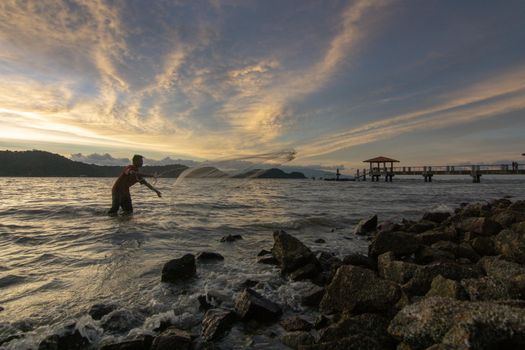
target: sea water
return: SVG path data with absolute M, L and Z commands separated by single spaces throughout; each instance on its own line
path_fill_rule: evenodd
M 59 331 L 67 322 L 76 322 L 78 328 L 96 344 L 152 331 L 165 319 L 186 328 L 197 324 L 202 316 L 197 297 L 208 292 L 220 299 L 224 307 L 231 307 L 243 281 L 250 279 L 260 281 L 257 291 L 283 306 L 286 315 L 315 313 L 302 309 L 298 298 L 305 282 L 287 283 L 274 266 L 258 264 L 255 257 L 261 249 L 270 249 L 273 243 L 272 231 L 282 229 L 293 234 L 313 250 L 334 252 L 340 256 L 355 252 L 366 253 L 368 241 L 351 233 L 359 219 L 377 213 L 380 220 L 417 219 L 427 210 L 451 211 L 462 202 L 484 201 L 505 196 L 525 199 L 524 177 L 485 176 L 480 184 L 473 184 L 468 177 L 435 177 L 433 183 L 424 183 L 422 178 L 394 179 L 394 183 L 348 182 L 331 182 L 307 180 L 186 179 L 175 186 L 175 179 L 159 179 L 156 185 L 163 193 L 163 199 L 138 184 L 131 189 L 135 213 L 128 217 L 108 217 L 105 212 L 110 208 L 113 178 L 0 178 L 0 308 L 0 340 L 17 333 L 21 337 L 3 345 L 4 349 L 36 348 L 43 338 Z M 201 250 L 221 253 L 226 260 L 218 263 L 197 264 L 197 278 L 187 283 L 173 286 L 159 282 L 163 263 L 188 253 L 198 254 Z M 281 329 L 277 326 L 249 332 L 237 325 L 221 342 L 227 348 L 277 348 Z M 123 311 L 122 330 L 104 331 L 99 321 L 94 321 L 86 314 L 90 306 L 101 303 L 116 304 Z M 220 238 L 229 234 L 240 234 L 244 239 L 231 243 L 221 243 Z M 323 238 L 327 243 L 314 243 L 317 238 Z

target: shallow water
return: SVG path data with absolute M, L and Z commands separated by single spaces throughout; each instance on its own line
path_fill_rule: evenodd
M 304 180 L 255 180 L 227 179 L 217 180 L 187 179 L 174 188 L 175 179 L 160 179 L 156 185 L 165 195 L 162 199 L 138 185 L 132 188 L 135 211 L 134 216 L 110 218 L 105 215 L 111 201 L 110 190 L 114 178 L 0 178 L 0 307 L 0 340 L 12 334 L 23 334 L 22 338 L 3 344 L 5 348 L 36 348 L 43 337 L 57 331 L 67 320 L 74 320 L 96 344 L 127 335 L 127 328 L 134 328 L 131 334 L 152 331 L 163 318 L 185 325 L 197 323 L 202 314 L 198 309 L 197 296 L 208 291 L 218 293 L 226 307 L 231 305 L 241 283 L 248 278 L 262 281 L 258 291 L 285 306 L 286 315 L 303 312 L 298 300 L 298 292 L 305 283 L 286 283 L 272 266 L 256 264 L 255 256 L 260 249 L 272 247 L 272 230 L 283 229 L 295 235 L 312 249 L 335 252 L 341 256 L 353 252 L 366 252 L 367 242 L 351 235 L 354 225 L 364 216 L 377 212 L 381 221 L 420 217 L 427 210 L 451 210 L 460 203 L 512 196 L 516 199 L 525 199 L 524 179 L 520 177 L 484 177 L 481 184 L 471 184 L 468 177 L 437 177 L 433 183 L 425 183 L 420 179 L 395 179 L 393 183 L 331 182 Z M 183 285 L 171 286 L 160 283 L 160 270 L 165 262 L 189 252 L 213 251 L 225 256 L 224 262 L 213 264 L 198 264 L 198 278 Z M 275 326 L 245 336 L 243 330 L 235 327 L 223 341 L 226 348 L 276 348 L 281 330 Z M 121 331 L 105 332 L 86 313 L 90 306 L 97 303 L 115 303 L 135 316 L 126 317 L 127 326 Z M 221 243 L 219 238 L 228 234 L 242 234 L 243 240 L 233 243 Z M 316 238 L 325 238 L 326 244 L 313 243 Z

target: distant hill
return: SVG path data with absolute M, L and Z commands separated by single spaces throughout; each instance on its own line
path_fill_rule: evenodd
M 27 177 L 77 177 L 81 176 L 92 177 L 116 177 L 122 172 L 122 166 L 102 166 L 73 161 L 60 155 L 42 151 L 34 150 L 32 151 L 0 151 L 0 176 Z M 163 177 L 170 177 L 175 178 L 183 171 L 187 169 L 187 166 L 175 164 L 176 165 L 152 166 L 147 166 L 143 167 L 143 173 L 152 173 L 163 174 Z
M 271 178 L 278 179 L 306 179 L 305 175 L 299 172 L 294 172 L 288 173 L 276 168 L 272 168 L 267 170 L 257 169 L 252 170 L 242 174 L 234 176 L 236 178 L 250 178 L 271 179 Z

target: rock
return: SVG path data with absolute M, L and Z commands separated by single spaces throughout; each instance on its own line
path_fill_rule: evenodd
M 417 235 L 417 238 L 421 244 L 430 245 L 439 241 L 455 241 L 457 238 L 457 231 L 452 227 L 445 228 L 438 228 L 427 231 Z
M 413 277 L 406 283 L 402 287 L 403 290 L 410 295 L 425 295 L 430 289 L 433 279 L 439 275 L 443 276 L 443 277 L 457 281 L 467 278 L 477 278 L 482 276 L 482 271 L 476 266 L 466 266 L 453 263 L 438 263 L 434 264 L 421 266 L 416 270 Z
M 491 207 L 494 209 L 505 209 L 509 207 L 512 203 L 513 202 L 506 198 L 500 198 L 502 199 L 497 199 L 490 202 Z
M 274 245 L 272 249 L 272 253 L 279 263 L 280 266 L 283 273 L 288 273 L 293 271 L 300 267 L 310 263 L 318 264 L 317 260 L 311 250 L 304 245 L 304 244 L 294 237 L 281 230 L 279 231 L 275 231 L 273 235 L 274 241 Z
M 507 261 L 499 257 L 483 257 L 478 263 L 482 268 L 488 276 L 504 281 L 510 281 L 516 276 L 525 274 L 525 267 L 521 265 L 514 262 Z
M 465 344 L 469 344 L 468 348 L 477 349 L 522 348 L 525 344 L 525 310 L 486 302 L 472 302 L 458 301 L 448 298 L 431 297 L 403 308 L 394 318 L 391 322 L 388 329 L 389 333 L 400 341 L 408 344 L 413 350 L 424 349 L 434 344 L 442 343 L 446 346 L 450 346 L 454 349 L 466 349 Z
M 228 310 L 220 309 L 212 309 L 208 310 L 204 316 L 202 323 L 202 336 L 205 341 L 211 341 L 216 340 L 223 336 L 231 327 L 235 321 L 236 317 L 234 312 Z
M 378 257 L 378 268 L 379 276 L 397 283 L 401 284 L 405 283 L 410 280 L 413 276 L 415 272 L 419 267 L 415 264 L 402 261 L 395 261 L 395 256 L 392 252 L 388 252 L 383 254 Z
M 313 325 L 305 319 L 298 316 L 293 316 L 295 317 L 290 317 L 281 321 L 280 324 L 287 332 L 305 331 L 309 331 L 313 329 Z
M 235 302 L 235 310 L 242 320 L 249 320 L 253 319 L 262 322 L 268 322 L 275 321 L 282 315 L 282 311 L 279 305 L 270 301 L 251 289 L 247 288 L 238 296 Z
M 348 265 L 359 266 L 367 268 L 374 270 L 377 270 L 377 264 L 374 259 L 372 259 L 369 257 L 365 255 L 357 253 L 354 253 L 347 255 L 343 258 L 342 263 L 344 265 Z
M 128 340 L 117 343 L 110 344 L 104 345 L 99 350 L 145 350 L 150 349 L 153 341 L 154 337 L 150 335 L 145 335 L 136 339 Z
M 240 284 L 241 289 L 250 288 L 252 288 L 256 286 L 259 282 L 260 281 L 248 279 L 246 280 Z
M 502 230 L 502 226 L 488 218 L 482 217 L 470 217 L 461 221 L 458 227 L 462 232 L 466 232 L 470 233 L 472 238 L 479 236 L 490 236 L 498 234 Z
M 214 308 L 214 305 L 209 302 L 206 295 L 199 295 L 197 298 L 197 299 L 199 303 L 199 309 L 202 310 L 208 310 Z
M 439 275 L 433 279 L 431 285 L 430 290 L 426 293 L 426 297 L 437 297 L 450 298 L 460 300 L 467 300 L 467 295 L 464 289 L 460 283 L 453 280 L 447 279 L 440 275 Z
M 267 255 L 271 255 L 272 254 L 271 251 L 270 251 L 263 249 L 257 254 L 258 257 Z
M 433 248 L 425 246 L 421 246 L 415 254 L 415 261 L 420 264 L 425 264 L 433 262 L 451 262 L 455 261 L 455 255 L 451 252 Z
M 220 241 L 223 242 L 234 242 L 238 240 L 242 240 L 243 239 L 241 235 L 234 235 L 228 234 L 230 235 L 224 236 L 222 237 Z
M 315 256 L 321 267 L 323 271 L 330 271 L 328 272 L 335 270 L 340 266 L 342 265 L 342 263 L 340 259 L 333 254 L 332 253 L 324 252 L 316 252 Z M 335 271 L 334 272 L 335 275 Z
M 170 327 L 155 338 L 152 343 L 151 350 L 170 350 L 174 349 L 181 350 L 187 350 L 191 349 L 191 344 L 192 340 L 190 334 L 186 331 L 182 330 L 172 327 Z
M 162 275 L 161 282 L 167 282 L 174 283 L 192 278 L 196 275 L 196 271 L 195 258 L 193 254 L 187 254 L 182 257 L 178 259 L 174 259 L 170 261 L 165 264 L 162 270 Z
M 278 265 L 279 263 L 277 260 L 277 259 L 270 255 L 265 255 L 257 257 L 257 263 L 261 264 L 274 265 Z
M 491 219 L 499 224 L 504 228 L 508 228 L 519 220 L 519 215 L 516 213 L 512 211 L 508 210 L 504 210 L 494 214 L 491 218 Z
M 308 346 L 299 346 L 298 350 L 366 350 L 385 350 L 385 347 L 376 340 L 371 337 L 367 336 L 359 335 L 350 335 L 343 338 L 330 342 L 326 342 Z
M 224 260 L 224 258 L 221 254 L 214 252 L 201 252 L 197 255 L 196 259 L 200 262 L 209 262 L 220 261 Z
M 39 345 L 38 350 L 61 350 L 78 349 L 82 349 L 88 347 L 89 343 L 88 339 L 82 336 L 78 329 L 76 329 L 76 324 L 74 323 L 67 326 L 58 334 L 54 334 L 47 337 L 41 341 Z
M 4 307 L 0 306 L 0 312 L 1 312 L 5 310 Z
M 478 279 L 465 279 L 461 281 L 461 284 L 468 295 L 470 300 L 474 301 L 495 300 L 502 300 L 515 299 L 519 297 L 518 293 L 513 293 L 510 284 L 498 279 L 492 277 L 486 276 Z
M 362 220 L 361 220 L 355 228 L 354 230 L 354 234 L 359 235 L 366 235 L 375 232 L 377 228 L 378 219 L 377 215 L 374 215 L 370 217 Z
M 502 256 L 508 260 L 517 262 L 521 264 L 525 264 L 525 233 L 519 233 L 513 230 L 504 229 L 494 239 L 495 248 Z
M 323 297 L 326 289 L 318 286 L 313 286 L 309 291 L 302 295 L 301 300 L 301 304 L 304 306 L 314 307 L 318 307 Z
M 323 244 L 327 242 L 323 239 L 321 238 L 320 238 L 318 240 L 317 238 L 314 242 L 314 243 Z
M 325 328 L 332 322 L 331 319 L 326 316 L 321 314 L 316 319 L 314 324 L 314 328 L 317 330 L 324 328 Z
M 296 269 L 292 272 L 289 274 L 289 278 L 293 281 L 299 281 L 307 279 L 313 279 L 317 277 L 321 271 L 320 267 L 317 264 L 309 263 L 305 265 Z
M 440 224 L 450 217 L 452 215 L 448 212 L 428 212 L 423 215 L 422 220 L 425 221 L 429 221 L 433 222 L 437 224 Z
M 369 256 L 374 257 L 374 258 L 386 252 L 393 252 L 398 257 L 410 255 L 416 252 L 419 247 L 419 243 L 414 235 L 402 232 L 379 232 L 374 238 L 369 246 Z
M 296 332 L 288 333 L 281 337 L 282 343 L 289 347 L 294 349 L 298 349 L 304 346 L 307 346 L 315 344 L 315 338 L 311 334 L 307 332 L 302 331 L 300 332 Z
M 99 320 L 104 316 L 108 314 L 117 309 L 118 306 L 115 304 L 96 304 L 92 306 L 91 305 L 90 311 L 89 309 L 88 313 L 93 319 L 94 320 Z
M 401 293 L 398 285 L 390 281 L 384 280 L 380 278 L 371 270 L 355 266 L 345 265 L 338 269 L 330 285 L 326 288 L 326 292 L 320 304 L 322 311 L 329 313 L 335 311 L 341 312 L 344 311 L 360 313 L 365 312 L 386 311 L 400 298 Z
M 484 217 L 490 215 L 490 205 L 487 203 L 474 203 L 466 205 L 464 208 L 461 209 L 459 214 L 464 218 L 473 217 Z
M 377 340 L 385 348 L 391 348 L 394 343 L 394 341 L 387 332 L 389 321 L 386 317 L 376 314 L 370 313 L 366 313 L 356 316 L 345 316 L 338 322 L 320 330 L 319 342 L 321 343 L 332 342 L 350 335 L 367 336 Z
M 137 313 L 124 309 L 119 309 L 112 312 L 102 317 L 101 322 L 101 327 L 106 331 L 116 333 L 123 333 L 128 331 L 133 328 L 140 326 L 144 320 L 143 316 Z
M 386 221 L 381 223 L 377 226 L 377 231 L 380 232 L 387 232 L 402 231 L 401 226 L 400 224 L 394 223 L 390 221 Z
M 411 226 L 408 230 L 408 232 L 418 233 L 422 233 L 436 228 L 437 224 L 435 222 L 429 221 L 420 221 Z
M 510 210 L 523 213 L 524 211 L 525 213 L 525 200 L 518 200 L 511 204 L 508 208 Z
M 525 235 L 525 221 L 523 221 L 516 223 L 513 226 L 512 224 L 512 229 L 513 231 L 523 235 L 524 233 Z
M 473 248 L 469 244 L 464 242 L 460 244 L 455 243 L 447 241 L 440 241 L 432 244 L 431 248 L 452 253 L 456 258 L 467 258 L 471 262 L 477 262 L 480 257 Z
M 482 256 L 489 256 L 498 255 L 498 253 L 495 246 L 494 241 L 492 237 L 477 237 L 469 241 L 469 243 L 476 252 L 477 253 Z

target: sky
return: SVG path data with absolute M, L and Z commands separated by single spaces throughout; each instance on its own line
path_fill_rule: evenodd
M 519 0 L 362 0 L 348 1 L 326 0 L 227 0 L 189 1 L 87 0 L 67 1 L 51 0 L 27 1 L 1 0 L 0 11 L 0 150 L 42 149 L 77 158 L 109 154 L 116 159 L 127 159 L 136 152 L 155 159 L 171 158 L 201 161 L 295 149 L 297 165 L 338 166 L 350 169 L 363 166 L 362 160 L 381 155 L 398 159 L 405 165 L 436 165 L 498 162 L 504 160 L 524 161 L 525 140 L 525 1 Z

